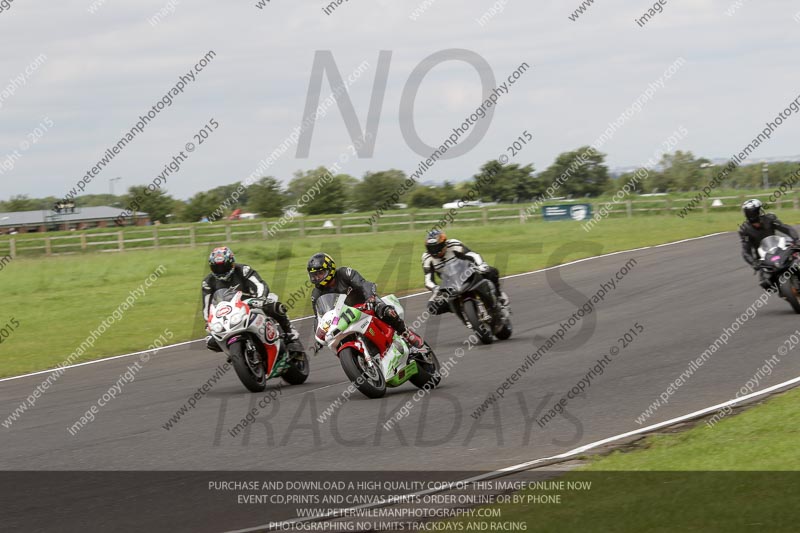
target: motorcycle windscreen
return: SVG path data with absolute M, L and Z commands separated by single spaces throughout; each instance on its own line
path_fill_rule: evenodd
M 342 306 L 347 295 L 335 293 L 321 295 L 317 300 L 315 304 L 317 317 L 317 329 L 314 336 L 322 342 L 324 342 L 327 333 L 336 315 L 333 311 L 342 299 Z
M 212 297 L 212 304 L 216 305 L 224 301 L 232 301 L 236 296 L 238 289 L 230 287 L 232 288 L 227 288 L 219 289 L 215 291 Z
M 316 301 L 316 311 L 318 318 L 322 317 L 329 311 L 335 309 L 340 299 L 346 299 L 346 295 L 334 293 L 326 294 L 319 297 Z
M 445 263 L 441 270 L 437 271 L 441 278 L 440 286 L 447 289 L 451 289 L 457 292 L 462 292 L 467 285 L 469 280 L 476 270 L 474 263 L 469 261 L 456 258 Z
M 346 294 L 333 293 L 325 294 L 319 297 L 316 302 L 316 308 L 317 316 L 321 317 L 327 312 L 335 308 L 339 303 L 341 298 L 343 300 L 341 304 L 343 309 L 346 306 L 353 307 L 359 304 L 363 304 L 364 301 L 361 295 L 355 291 L 351 291 Z

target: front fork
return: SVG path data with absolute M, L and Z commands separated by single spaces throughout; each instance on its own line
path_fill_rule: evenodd
M 466 298 L 451 300 L 450 305 L 451 309 L 462 322 L 465 325 L 469 328 L 472 329 L 471 325 L 464 315 L 463 310 L 463 302 L 470 300 L 475 302 L 478 312 L 478 317 L 481 322 L 491 324 L 495 321 L 493 317 L 480 297 L 469 297 Z M 496 303 L 495 308 L 499 307 Z
M 363 338 L 354 336 L 341 343 L 336 351 L 338 357 L 341 350 L 345 347 L 352 346 L 364 355 L 364 359 L 369 367 L 374 369 L 377 365 L 371 354 L 367 343 Z
M 230 346 L 236 343 L 242 343 L 242 354 L 250 367 L 254 368 L 259 365 L 263 366 L 266 373 L 267 371 L 267 365 L 258 349 L 255 345 L 253 339 L 246 335 L 238 335 L 231 337 L 225 341 L 226 345 Z M 230 356 L 228 353 L 228 358 L 230 361 Z
M 375 361 L 369 351 L 367 344 L 360 340 L 361 345 L 363 348 L 362 352 L 364 356 L 366 362 L 369 367 L 374 369 L 377 366 Z
M 800 297 L 800 277 L 797 273 L 793 271 L 796 267 L 796 264 L 789 268 L 792 272 L 786 282 L 789 284 L 795 297 Z

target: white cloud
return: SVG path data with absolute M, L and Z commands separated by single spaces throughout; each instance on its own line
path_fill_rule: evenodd
M 499 104 L 487 136 L 473 151 L 455 160 L 440 161 L 428 176 L 435 179 L 463 179 L 473 174 L 485 160 L 495 157 L 526 128 L 536 139 L 519 161 L 544 169 L 559 153 L 590 142 L 677 57 L 686 57 L 687 65 L 605 146 L 611 165 L 635 165 L 680 124 L 692 131 L 690 150 L 708 157 L 727 157 L 800 91 L 794 10 L 778 0 L 746 4 L 733 18 L 724 15 L 727 4 L 705 0 L 688 3 L 669 2 L 662 13 L 641 29 L 633 22 L 649 4 L 603 0 L 573 22 L 566 17 L 580 2 L 527 2 L 512 0 L 482 28 L 474 22 L 490 5 L 438 0 L 414 22 L 408 16 L 417 2 L 349 0 L 328 16 L 321 11 L 322 3 L 273 0 L 262 10 L 254 8 L 255 0 L 227 4 L 209 0 L 185 2 L 154 28 L 146 20 L 165 5 L 165 0 L 107 1 L 94 15 L 87 13 L 88 0 L 63 0 L 57 3 L 15 2 L 13 9 L 0 14 L 0 87 L 40 52 L 48 55 L 47 65 L 1 108 L 0 158 L 46 115 L 56 126 L 2 180 L 3 194 L 63 195 L 114 141 L 210 48 L 219 56 L 153 125 L 100 175 L 86 192 L 107 192 L 107 178 L 123 176 L 122 186 L 148 182 L 171 156 L 212 116 L 222 125 L 207 144 L 202 145 L 168 187 L 172 194 L 185 198 L 199 190 L 243 179 L 301 122 L 315 50 L 331 49 L 344 76 L 366 59 L 371 69 L 352 87 L 351 98 L 363 128 L 380 50 L 394 51 L 373 159 L 350 161 L 343 169 L 354 175 L 385 168 L 414 169 L 420 157 L 407 147 L 398 127 L 400 98 L 409 74 L 428 54 L 447 48 L 474 49 L 490 63 L 499 82 L 523 60 L 534 66 Z M 416 102 L 416 124 L 424 141 L 435 145 L 479 102 L 480 90 L 474 68 L 450 61 L 434 69 L 423 84 Z M 309 160 L 297 160 L 292 150 L 270 168 L 275 177 L 287 181 L 295 170 L 331 163 L 350 142 L 340 112 L 334 107 L 315 128 Z M 794 155 L 800 119 L 794 118 L 757 155 Z

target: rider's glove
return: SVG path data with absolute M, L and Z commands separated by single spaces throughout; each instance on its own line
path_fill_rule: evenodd
M 365 300 L 366 308 L 369 310 L 373 310 L 376 308 L 377 304 L 377 298 L 375 295 L 371 295 L 373 296 L 368 297 L 366 301 Z
M 444 289 L 437 285 L 433 291 L 433 300 L 439 302 L 445 302 L 449 298 L 449 294 L 448 290 Z
M 477 264 L 477 269 L 480 273 L 485 274 L 489 272 L 490 268 L 489 264 L 487 263 L 483 263 L 478 265 Z

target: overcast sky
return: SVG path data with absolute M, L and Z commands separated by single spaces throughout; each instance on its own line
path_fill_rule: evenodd
M 545 169 L 558 153 L 591 143 L 680 57 L 686 62 L 602 147 L 612 167 L 639 165 L 673 132 L 683 125 L 690 133 L 677 146 L 707 157 L 727 157 L 739 151 L 800 93 L 798 1 L 743 0 L 734 16 L 725 15 L 736 0 L 669 0 L 663 11 L 641 28 L 635 22 L 653 3 L 641 1 L 598 0 L 573 23 L 568 17 L 580 2 L 511 0 L 482 27 L 476 20 L 501 1 L 421 0 L 348 0 L 327 16 L 320 1 L 272 0 L 259 10 L 255 0 L 218 1 L 204 0 L 94 0 L 99 9 L 90 14 L 91 0 L 15 0 L 0 15 L 0 164 L 16 150 L 19 154 L 0 176 L 0 197 L 63 195 L 198 61 L 211 49 L 218 55 L 177 98 L 86 187 L 86 193 L 108 193 L 110 178 L 121 177 L 115 192 L 134 184 L 148 184 L 212 117 L 221 124 L 168 182 L 166 190 L 178 198 L 246 178 L 302 121 L 315 52 L 330 49 L 344 78 L 366 60 L 369 67 L 348 90 L 359 120 L 364 128 L 381 50 L 393 51 L 373 157 L 349 159 L 341 171 L 360 177 L 368 170 L 395 168 L 411 173 L 422 158 L 406 144 L 400 131 L 401 95 L 411 72 L 426 56 L 450 48 L 469 49 L 485 59 L 499 84 L 523 61 L 532 67 L 498 103 L 485 136 L 476 147 L 458 158 L 438 161 L 424 178 L 435 181 L 467 179 L 487 160 L 496 158 L 526 129 L 535 139 L 514 161 Z M 447 61 L 434 68 L 424 80 L 416 98 L 413 121 L 423 140 L 436 146 L 478 106 L 483 96 L 476 68 L 460 61 Z M 295 171 L 335 162 L 351 143 L 341 112 L 334 105 L 315 126 L 308 159 L 297 159 L 294 146 L 266 171 L 286 183 Z M 752 158 L 800 154 L 800 117 L 792 116 Z M 40 53 L 48 59 L 11 94 L 8 87 Z M 22 144 L 45 118 L 54 124 L 36 143 Z M 175 9 L 154 26 L 147 20 L 171 5 Z M 323 98 L 331 92 L 327 79 L 323 80 Z M 410 19 L 417 7 L 424 12 Z

